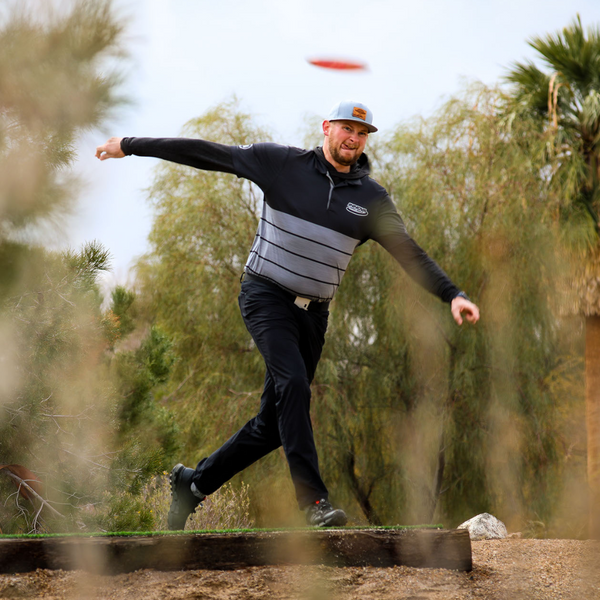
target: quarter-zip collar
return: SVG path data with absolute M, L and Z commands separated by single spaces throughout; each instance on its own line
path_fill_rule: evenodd
M 322 147 L 316 147 L 314 151 L 317 158 L 317 169 L 328 178 L 330 185 L 327 204 L 329 210 L 334 188 L 337 186 L 348 185 L 362 185 L 361 179 L 369 175 L 370 169 L 368 158 L 363 152 L 357 162 L 352 165 L 348 173 L 340 172 L 326 160 Z
M 326 160 L 322 147 L 318 146 L 314 150 L 320 170 L 323 174 L 328 173 L 335 181 L 344 180 L 356 182 L 362 178 L 370 174 L 370 166 L 368 158 L 366 154 L 362 153 L 357 162 L 352 165 L 348 173 L 340 172 Z

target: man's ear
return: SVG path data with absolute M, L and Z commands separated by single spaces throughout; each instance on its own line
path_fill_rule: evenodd
M 330 121 L 326 120 L 322 122 L 322 127 L 324 135 L 327 136 L 329 135 L 329 131 L 331 126 Z

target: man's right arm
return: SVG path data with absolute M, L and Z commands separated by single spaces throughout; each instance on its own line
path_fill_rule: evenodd
M 101 160 L 109 158 L 121 158 L 128 155 L 146 156 L 158 158 L 204 170 L 217 171 L 235 174 L 231 147 L 206 140 L 185 138 L 150 138 L 128 137 L 122 138 L 112 137 L 105 144 L 97 147 L 95 156 Z

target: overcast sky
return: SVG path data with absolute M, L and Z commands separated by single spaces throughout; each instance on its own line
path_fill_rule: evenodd
M 428 116 L 467 81 L 498 82 L 512 62 L 536 56 L 526 42 L 530 37 L 560 30 L 579 13 L 585 26 L 600 24 L 600 0 L 348 0 L 305 0 L 298 2 L 279 0 L 114 0 L 121 15 L 129 20 L 127 39 L 132 61 L 127 65 L 125 91 L 134 102 L 103 132 L 85 137 L 79 144 L 77 170 L 87 184 L 61 244 L 76 247 L 96 238 L 113 254 L 112 281 L 127 282 L 132 261 L 147 250 L 147 237 L 153 221 L 145 190 L 152 180 L 156 159 L 132 157 L 101 162 L 94 158 L 95 147 L 109 136 L 177 137 L 186 121 L 204 113 L 216 104 L 237 95 L 244 109 L 255 116 L 259 124 L 270 128 L 276 141 L 301 146 L 301 130 L 306 116 L 326 116 L 331 106 L 341 99 L 355 99 L 370 106 L 381 135 L 416 115 Z M 370 69 L 363 73 L 335 72 L 312 67 L 305 59 L 315 56 L 340 56 L 366 61 Z

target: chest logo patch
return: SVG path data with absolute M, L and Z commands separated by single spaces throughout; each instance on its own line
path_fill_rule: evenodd
M 242 149 L 248 149 L 252 148 L 253 144 L 247 144 L 245 145 L 239 145 L 239 148 Z
M 365 208 L 358 205 L 352 203 L 348 203 L 346 207 L 346 210 L 351 213 L 360 216 L 368 216 L 368 210 Z

